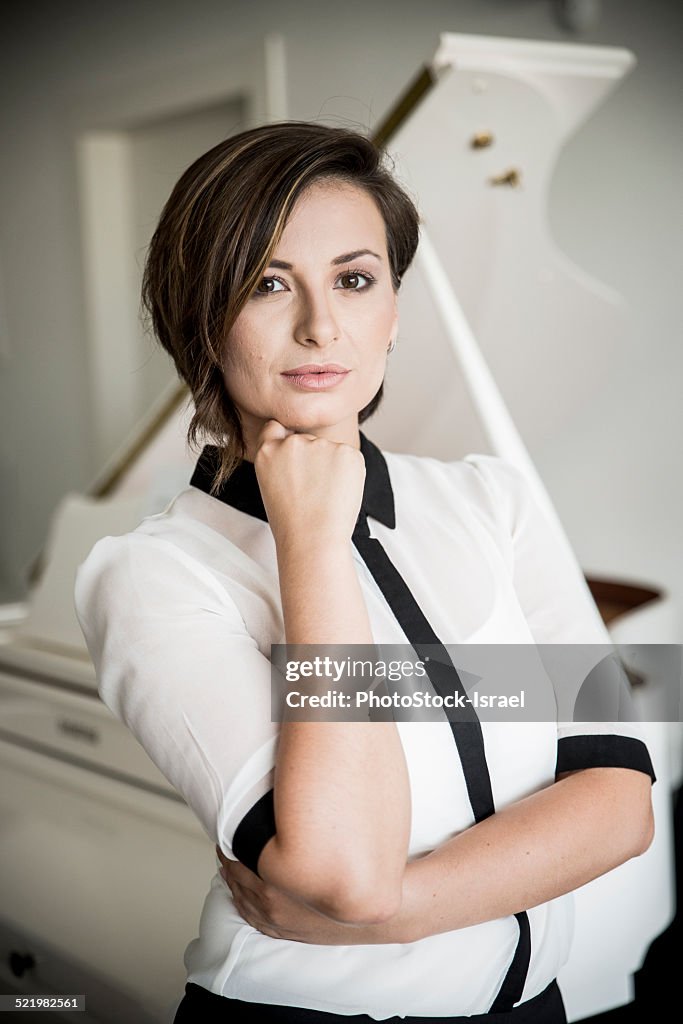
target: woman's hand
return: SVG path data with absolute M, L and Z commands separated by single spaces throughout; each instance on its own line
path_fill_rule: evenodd
M 241 862 L 227 859 L 217 845 L 216 852 L 222 866 L 220 873 L 232 893 L 233 901 L 238 912 L 250 926 L 271 937 L 314 944 L 333 945 L 366 944 L 392 940 L 383 937 L 388 925 L 356 925 L 337 922 L 293 898 L 274 886 L 267 884 Z
M 351 538 L 361 504 L 365 475 L 365 462 L 361 451 L 349 445 L 304 433 L 296 433 L 272 418 L 264 425 L 257 438 L 254 465 L 269 522 L 277 545 L 290 542 L 345 543 Z

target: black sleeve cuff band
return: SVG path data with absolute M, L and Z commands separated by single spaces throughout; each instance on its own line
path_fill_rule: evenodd
M 653 784 L 656 778 L 648 749 L 643 740 L 614 734 L 588 734 L 584 735 L 563 737 L 558 740 L 556 775 L 562 772 L 597 767 L 624 767 L 644 772 L 650 776 Z
M 251 808 L 240 822 L 235 832 L 232 845 L 234 853 L 238 860 L 258 875 L 257 864 L 259 856 L 269 839 L 276 834 L 276 828 L 274 812 L 274 791 L 270 788 Z

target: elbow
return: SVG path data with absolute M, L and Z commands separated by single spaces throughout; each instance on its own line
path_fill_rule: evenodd
M 395 884 L 387 877 L 372 877 L 367 873 L 359 873 L 352 870 L 345 871 L 338 868 L 335 872 L 324 872 L 318 875 L 319 880 L 316 892 L 311 893 L 311 903 L 322 913 L 339 923 L 357 925 L 381 924 L 391 919 L 400 909 L 402 898 L 402 881 L 397 880 Z M 315 877 L 311 871 L 308 875 L 309 880 Z
M 305 903 L 313 909 L 339 923 L 363 925 L 385 923 L 399 911 L 402 900 L 402 873 L 394 880 L 391 873 L 386 871 L 380 876 L 357 865 L 341 865 L 338 857 L 334 864 L 329 864 L 320 856 L 311 862 L 310 856 L 302 857 L 299 851 L 285 855 L 273 839 L 264 850 L 259 861 L 259 872 L 262 878 Z
M 651 847 L 655 834 L 655 824 L 652 804 L 650 776 L 634 769 L 596 767 L 560 773 L 558 780 L 573 775 L 583 779 L 587 785 L 598 787 L 595 791 L 598 795 L 597 816 L 603 843 L 605 870 L 610 870 L 645 853 Z
M 650 800 L 647 805 L 644 819 L 643 826 L 637 839 L 634 852 L 632 856 L 639 856 L 645 853 L 651 847 L 655 834 L 655 823 L 652 805 Z
M 339 923 L 355 925 L 369 925 L 385 923 L 397 913 L 400 907 L 400 898 L 393 893 L 371 892 L 347 888 L 324 898 L 319 903 L 319 910 Z
M 648 850 L 653 842 L 655 834 L 655 822 L 651 796 L 650 778 L 646 777 L 647 786 L 639 779 L 640 791 L 627 790 L 620 817 L 625 829 L 626 845 L 626 853 L 625 860 L 640 856 Z

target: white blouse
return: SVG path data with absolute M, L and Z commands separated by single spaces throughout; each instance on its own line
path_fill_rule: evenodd
M 234 833 L 256 803 L 272 790 L 279 728 L 271 719 L 271 644 L 285 643 L 274 538 L 264 512 L 252 463 L 243 463 L 216 498 L 207 494 L 212 477 L 211 448 L 205 448 L 190 485 L 159 514 L 147 517 L 131 534 L 100 539 L 77 571 L 75 607 L 94 664 L 103 701 L 133 732 L 157 766 L 192 808 L 210 839 L 232 860 Z M 502 458 L 474 453 L 454 462 L 381 451 L 360 432 L 367 474 L 363 501 L 371 536 L 378 539 L 443 644 L 598 644 L 612 644 L 567 539 L 544 517 L 522 472 Z M 506 975 L 521 932 L 513 916 L 403 944 L 327 946 L 272 938 L 251 927 L 236 911 L 228 888 L 217 872 L 210 883 L 197 935 L 184 953 L 189 980 L 217 994 L 248 1001 L 307 1007 L 345 1015 L 367 1013 L 378 1021 L 394 1015 L 439 1016 L 487 1013 Z M 554 782 L 557 771 L 604 765 L 632 767 L 655 775 L 637 723 L 506 722 L 481 720 L 485 753 L 496 810 Z M 409 860 L 429 852 L 475 822 L 451 725 L 442 721 L 397 721 L 409 774 L 412 808 Z M 521 1002 L 545 990 L 567 960 L 572 938 L 573 905 L 571 893 L 527 910 L 532 948 Z M 352 544 L 375 644 L 407 644 L 408 640 L 375 578 Z

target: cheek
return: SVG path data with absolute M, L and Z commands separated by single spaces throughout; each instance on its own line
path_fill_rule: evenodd
M 247 379 L 259 375 L 262 369 L 266 366 L 267 360 L 266 355 L 254 332 L 243 325 L 238 329 L 236 324 L 227 339 L 223 351 L 223 365 L 226 376 L 236 379 Z
M 374 328 L 372 332 L 373 348 L 378 356 L 382 356 L 386 353 L 392 333 L 394 329 L 394 312 L 393 307 L 387 304 L 378 312 L 374 320 Z
M 374 301 L 370 298 L 364 301 L 359 298 L 355 301 L 347 300 L 347 306 L 356 308 L 342 310 L 340 316 L 341 324 L 352 338 L 381 347 L 381 338 L 387 343 L 390 334 L 393 321 L 393 306 L 387 300 L 378 297 Z

